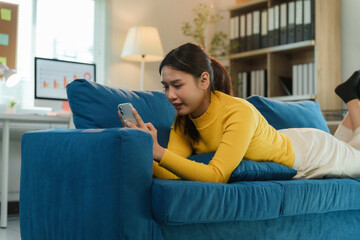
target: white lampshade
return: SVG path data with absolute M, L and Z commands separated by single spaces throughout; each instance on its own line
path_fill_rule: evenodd
M 140 27 L 132 27 L 128 32 L 125 42 L 121 57 L 126 60 L 132 61 L 136 61 L 141 62 L 141 61 L 150 62 L 162 61 L 164 55 L 163 50 L 158 31 L 155 27 L 142 26 Z
M 20 80 L 20 76 L 16 72 L 14 69 L 9 69 L 4 63 L 0 63 L 0 74 L 3 74 L 3 78 L 5 79 L 6 85 L 8 87 L 12 87 L 16 85 Z

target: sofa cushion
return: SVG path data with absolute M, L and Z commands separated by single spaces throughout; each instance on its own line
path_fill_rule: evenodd
M 357 180 L 347 179 L 331 179 L 313 180 L 315 179 L 308 180 L 300 179 L 302 180 L 282 181 L 273 181 L 280 185 L 284 191 L 283 207 L 282 211 L 284 216 L 288 216 L 313 213 L 323 213 L 332 211 L 353 210 L 360 210 L 360 184 Z
M 243 181 L 264 180 L 286 180 L 291 178 L 296 175 L 297 171 L 284 165 L 279 164 L 272 162 L 259 162 L 243 159 L 237 168 L 233 172 L 230 177 L 229 182 Z M 205 154 L 200 154 L 189 157 L 189 159 L 194 161 L 203 163 L 208 164 L 213 157 L 215 153 L 207 153 Z
M 73 120 L 76 128 L 104 128 L 123 127 L 117 112 L 117 104 L 130 102 L 138 112 L 145 122 L 152 122 L 158 132 L 158 141 L 161 146 L 166 147 L 167 145 L 171 126 L 175 118 L 176 110 L 168 101 L 163 93 L 159 91 L 132 91 L 124 89 L 119 89 L 105 86 L 82 79 L 78 79 L 67 85 L 67 93 L 70 106 L 73 113 Z
M 320 109 L 318 102 L 314 101 L 283 102 L 259 96 L 252 96 L 246 99 L 246 100 L 253 104 L 261 113 L 266 119 L 275 129 L 296 128 L 317 128 L 329 133 L 330 132 Z
M 237 221 L 245 220 L 246 221 L 276 218 L 279 217 L 282 200 L 283 192 L 280 185 L 269 181 L 243 182 L 238 182 L 229 184 L 213 183 L 209 183 L 194 181 L 154 179 L 152 189 L 152 206 L 154 219 L 159 222 L 165 224 L 211 223 Z

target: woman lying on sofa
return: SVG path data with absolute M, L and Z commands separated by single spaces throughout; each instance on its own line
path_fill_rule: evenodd
M 271 161 L 291 167 L 298 172 L 295 178 L 345 177 L 360 178 L 360 106 L 357 91 L 360 91 L 360 71 L 355 72 L 348 80 L 337 87 L 336 92 L 345 102 L 349 111 L 334 136 L 317 129 L 307 128 L 299 128 L 275 130 L 252 104 L 243 99 L 230 96 L 231 92 L 231 80 L 226 70 L 219 62 L 212 58 L 199 46 L 191 43 L 187 43 L 169 52 L 160 65 L 159 70 L 166 97 L 173 104 L 177 111 L 177 115 L 171 131 L 167 150 L 157 143 L 157 131 L 151 123 L 144 123 L 136 110 L 132 109 L 137 121 L 137 125 L 127 121 L 127 126 L 149 132 L 153 138 L 153 172 L 156 177 L 170 179 L 179 179 L 226 183 L 233 171 L 244 157 L 250 160 L 259 161 Z M 207 165 L 187 159 L 191 154 L 216 152 L 213 158 Z

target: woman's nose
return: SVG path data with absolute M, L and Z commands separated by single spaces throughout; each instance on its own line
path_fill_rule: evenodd
M 169 87 L 167 97 L 169 100 L 175 100 L 176 99 L 176 95 L 174 89 L 171 87 Z

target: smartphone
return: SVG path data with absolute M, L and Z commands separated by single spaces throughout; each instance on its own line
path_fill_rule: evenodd
M 134 115 L 133 114 L 131 110 L 133 106 L 132 105 L 131 103 L 123 103 L 118 105 L 118 109 L 120 113 L 121 116 L 121 120 L 124 127 L 129 127 L 125 124 L 124 120 L 128 120 L 134 123 L 135 124 L 137 124 L 137 122 Z

